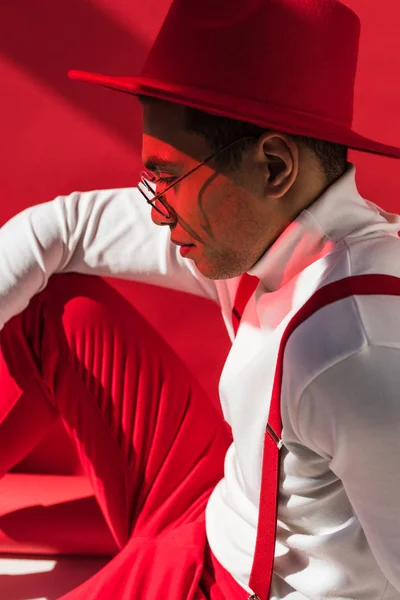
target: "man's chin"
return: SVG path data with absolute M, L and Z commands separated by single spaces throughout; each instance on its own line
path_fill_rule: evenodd
M 224 267 L 218 267 L 208 264 L 206 264 L 200 260 L 198 262 L 194 260 L 198 271 L 206 278 L 212 280 L 225 280 L 234 278 L 243 275 L 245 271 Z

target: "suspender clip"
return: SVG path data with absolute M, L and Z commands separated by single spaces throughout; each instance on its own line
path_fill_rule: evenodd
M 279 450 L 284 446 L 283 441 L 275 432 L 268 422 L 266 429 L 270 436 L 273 440 L 277 446 L 278 450 Z

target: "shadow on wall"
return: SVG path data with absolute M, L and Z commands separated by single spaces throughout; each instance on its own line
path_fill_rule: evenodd
M 127 115 L 121 110 L 120 93 L 99 93 L 97 86 L 70 81 L 67 76 L 68 69 L 73 68 L 117 75 L 137 74 L 141 68 L 148 50 L 148 46 L 120 22 L 114 19 L 111 13 L 107 14 L 90 2 L 82 0 L 59 0 L 53 3 L 46 0 L 15 0 L 0 3 L 0 52 L 34 77 L 70 102 L 80 110 L 87 113 L 130 146 L 136 149 L 137 141 L 133 139 L 132 132 L 134 124 L 127 125 Z M 143 19 L 137 25 L 138 32 L 143 28 Z M 161 10 L 161 16 L 156 20 L 161 22 L 163 15 Z

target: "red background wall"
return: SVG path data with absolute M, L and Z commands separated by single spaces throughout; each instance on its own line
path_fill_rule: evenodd
M 137 73 L 169 7 L 169 0 L 3 0 L 0 4 L 0 175 L 0 224 L 25 207 L 72 191 L 135 185 L 140 171 L 141 113 L 136 98 L 85 84 L 69 81 L 65 72 L 70 68 L 124 75 Z M 400 147 L 400 85 L 399 80 L 400 39 L 398 32 L 400 13 L 400 0 L 346 0 L 360 15 L 363 27 L 356 95 L 355 127 L 360 133 Z M 216 378 L 228 343 L 222 328 L 216 329 L 211 339 L 216 348 L 215 354 L 206 350 L 207 338 L 201 318 L 203 303 L 191 300 L 184 311 L 172 292 L 155 293 L 140 285 L 132 293 L 136 304 L 156 326 L 162 328 L 167 312 L 174 345 L 181 350 L 189 336 L 200 336 L 196 347 L 186 345 L 185 360 L 204 377 Z M 396 160 L 353 153 L 352 158 L 357 165 L 359 186 L 364 195 L 389 210 L 400 211 L 398 172 L 400 165 Z M 196 320 L 190 317 L 196 311 Z
M 25 206 L 52 198 L 58 194 L 95 188 L 116 187 L 135 184 L 140 170 L 140 112 L 136 98 L 67 80 L 67 68 L 78 68 L 113 74 L 133 74 L 137 73 L 168 9 L 171 0 L 50 0 L 3 0 L 0 4 L 0 123 L 1 127 L 0 162 L 2 200 L 0 212 L 0 224 Z M 355 127 L 363 134 L 377 137 L 383 141 L 400 145 L 400 85 L 399 81 L 400 39 L 398 34 L 400 7 L 398 0 L 346 0 L 360 14 L 363 27 L 359 68 L 356 91 Z M 353 158 L 359 168 L 359 181 L 362 192 L 387 207 L 399 210 L 397 175 L 399 165 L 393 160 L 355 154 Z
M 1 195 L 0 224 L 27 205 L 41 202 L 71 191 L 135 185 L 140 169 L 140 111 L 136 98 L 68 80 L 66 74 L 67 68 L 78 68 L 113 74 L 127 75 L 137 73 L 168 9 L 171 0 L 13 0 L 0 2 L 0 124 L 1 138 L 0 151 Z M 356 91 L 355 128 L 365 135 L 374 136 L 382 141 L 400 145 L 400 38 L 399 34 L 400 4 L 399 0 L 346 0 L 359 13 L 363 27 L 359 68 Z M 352 157 L 358 166 L 360 188 L 364 195 L 388 208 L 399 210 L 397 174 L 400 166 L 395 160 L 357 154 Z

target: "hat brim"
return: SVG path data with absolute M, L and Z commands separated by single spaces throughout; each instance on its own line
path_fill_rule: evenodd
M 70 69 L 68 73 L 69 78 L 73 80 L 95 84 L 117 91 L 131 94 L 148 96 L 188 106 L 219 116 L 250 122 L 261 127 L 273 129 L 287 133 L 308 136 L 345 145 L 351 149 L 380 155 L 392 158 L 400 159 L 400 148 L 384 144 L 362 136 L 349 128 L 314 115 L 306 115 L 290 109 L 271 106 L 266 118 L 264 104 L 261 109 L 259 102 L 240 97 L 236 98 L 202 88 L 190 87 L 145 77 L 115 77 Z

